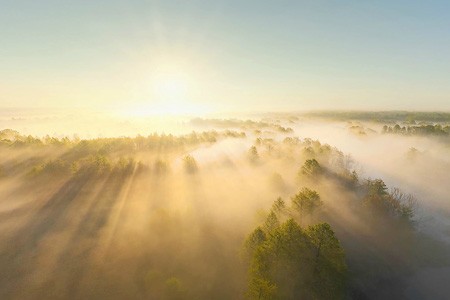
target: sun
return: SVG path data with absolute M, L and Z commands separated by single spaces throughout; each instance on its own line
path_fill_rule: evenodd
M 159 114 L 170 115 L 191 113 L 193 108 L 189 93 L 189 89 L 190 87 L 188 78 L 177 73 L 172 74 L 167 74 L 158 78 L 153 82 L 154 88 L 154 100 L 157 104 L 154 111 Z
M 178 100 L 180 101 L 187 98 L 188 86 L 188 81 L 179 76 L 173 75 L 171 76 L 167 76 L 163 78 L 159 78 L 155 81 L 154 85 L 155 89 L 155 93 L 158 98 L 165 101 L 172 100 L 170 101 Z
M 134 117 L 161 116 L 196 116 L 206 114 L 210 112 L 209 103 L 204 99 L 205 91 L 208 90 L 208 86 L 198 65 L 186 60 L 173 57 L 160 57 L 154 59 L 151 64 L 144 67 L 142 74 L 146 74 L 137 81 L 135 91 L 135 100 L 129 101 L 131 102 L 125 110 L 119 113 Z

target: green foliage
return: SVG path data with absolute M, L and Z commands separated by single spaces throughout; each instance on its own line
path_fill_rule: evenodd
M 406 221 L 411 222 L 415 216 L 417 205 L 417 201 L 413 195 L 403 193 L 399 188 L 394 188 L 389 194 L 389 198 L 388 196 L 390 206 L 390 210 L 393 214 L 401 219 Z
M 299 138 L 297 137 L 287 137 L 283 140 L 283 144 L 291 146 L 296 146 L 300 144 L 301 143 Z
M 433 122 L 450 122 L 450 113 L 446 112 L 419 112 L 397 111 L 380 111 L 376 112 L 370 111 L 343 111 L 339 112 L 335 111 L 323 111 L 321 112 L 312 112 L 304 114 L 305 116 L 327 118 L 346 121 L 350 120 L 373 121 L 377 121 L 379 122 L 384 121 L 395 122 L 399 120 L 402 120 L 410 122 L 414 120 L 428 121 Z
M 346 187 L 352 189 L 354 189 L 358 187 L 359 183 L 359 177 L 358 173 L 354 170 L 350 172 L 349 170 L 345 169 L 343 171 L 337 174 L 333 174 L 335 179 L 341 184 Z
M 251 146 L 249 150 L 248 151 L 248 158 L 250 162 L 254 163 L 258 162 L 259 158 L 258 150 L 257 150 L 256 146 Z
M 98 173 L 105 173 L 110 171 L 112 167 L 111 164 L 110 160 L 104 155 L 102 155 L 98 154 L 98 155 L 93 156 L 89 159 L 89 163 L 87 167 L 88 169 Z
M 272 212 L 273 212 L 277 215 L 283 214 L 285 213 L 287 208 L 286 207 L 285 201 L 280 197 L 278 197 L 274 202 L 272 206 Z
M 255 277 L 250 280 L 249 284 L 249 288 L 247 294 L 248 298 L 252 299 L 269 300 L 274 299 L 276 298 L 277 286 L 273 283 L 270 282 L 270 281 L 263 278 Z
M 299 213 L 301 218 L 307 215 L 312 215 L 317 209 L 323 205 L 323 204 L 318 193 L 315 191 L 305 187 L 291 199 L 294 209 Z
M 382 131 L 384 133 L 394 134 L 411 135 L 423 135 L 446 136 L 450 136 L 450 126 L 442 126 L 441 124 L 437 124 L 431 125 L 432 124 L 422 125 L 405 126 L 401 127 L 399 124 L 395 124 L 393 127 L 391 126 L 384 125 Z
M 354 169 L 351 173 L 351 180 L 354 185 L 357 185 L 359 182 L 359 178 L 358 174 Z
M 257 248 L 254 250 L 249 271 L 249 281 L 247 295 L 250 299 L 342 299 L 345 294 L 346 269 L 343 251 L 328 224 L 320 224 L 305 231 L 291 218 L 277 228 L 264 241 L 257 244 Z M 255 232 L 247 240 L 254 240 Z
M 4 129 L 0 131 L 0 140 L 11 141 L 13 141 L 21 138 L 21 136 L 19 132 L 15 130 L 9 129 Z
M 239 132 L 228 130 L 227 130 L 224 132 L 224 136 L 227 137 L 240 138 L 244 138 L 246 137 L 246 133 L 244 132 Z
M 320 165 L 316 159 L 307 159 L 301 169 L 301 174 L 308 176 L 312 176 L 311 177 L 319 175 L 322 171 L 322 169 Z
M 345 291 L 345 285 L 347 268 L 345 262 L 345 257 L 344 252 L 340 245 L 339 240 L 335 237 L 334 233 L 329 224 L 325 223 L 321 223 L 313 226 L 309 226 L 305 233 L 308 235 L 313 246 L 314 258 L 314 281 L 313 286 L 316 295 L 320 295 L 320 299 L 335 299 L 337 295 L 341 295 L 341 299 Z
M 273 125 L 278 132 L 283 133 L 292 133 L 293 131 L 293 129 L 289 127 L 284 127 L 280 125 L 276 124 Z
M 137 164 L 134 158 L 130 157 L 128 158 L 120 157 L 116 164 L 114 166 L 114 171 L 120 173 L 124 174 L 128 174 L 133 172 L 133 170 Z
M 276 291 L 275 295 L 263 294 L 263 299 L 294 299 L 295 295 L 302 295 L 305 291 L 303 284 L 303 272 L 308 260 L 308 243 L 307 238 L 297 223 L 291 219 L 277 229 L 269 239 L 255 251 L 250 269 L 249 288 L 249 295 L 251 299 L 256 299 L 263 292 L 268 292 L 262 287 L 267 286 L 271 287 L 270 292 Z
M 387 188 L 383 180 L 379 179 L 372 180 L 368 179 L 366 182 L 365 188 L 366 188 L 368 196 L 371 197 L 379 197 L 387 195 Z
M 281 197 L 273 203 L 269 214 L 264 212 L 265 219 L 247 238 L 244 246 L 248 267 L 248 296 L 253 299 L 339 299 L 344 297 L 347 277 L 343 251 L 331 227 L 326 222 L 302 229 L 304 217 L 313 215 L 323 205 L 319 195 L 315 190 L 304 188 L 292 198 L 292 205 L 288 207 Z M 119 189 L 124 181 L 122 175 L 134 174 L 141 164 L 132 157 L 147 157 L 155 178 L 170 171 L 170 158 L 191 150 L 184 147 L 200 143 L 212 143 L 222 136 L 240 137 L 239 132 L 224 132 L 193 133 L 184 136 L 160 135 L 154 134 L 147 137 L 83 140 L 64 138 L 43 138 L 40 142 L 32 137 L 23 137 L 12 131 L 1 132 L 0 147 L 37 147 L 32 149 L 43 149 L 42 153 L 56 153 L 53 160 L 44 159 L 49 155 L 30 159 L 25 163 L 19 162 L 25 172 L 32 168 L 33 175 L 48 174 L 57 178 L 71 174 L 81 175 L 66 187 L 72 194 L 81 190 L 80 200 L 92 185 L 84 187 L 82 177 L 95 186 L 96 175 L 107 175 L 108 182 L 102 188 L 99 200 L 100 206 L 104 194 L 111 198 L 120 190 L 109 188 L 117 183 Z M 152 273 L 143 279 L 149 286 L 145 293 L 156 299 L 198 298 L 206 298 L 230 287 L 230 295 L 241 288 L 238 283 L 223 284 L 220 279 L 240 278 L 239 265 L 231 265 L 233 253 L 221 248 L 229 243 L 241 243 L 240 237 L 212 239 L 216 229 L 203 228 L 204 223 L 200 220 L 202 228 L 195 227 L 193 231 L 200 231 L 202 236 L 191 240 L 178 235 L 187 222 L 160 222 L 165 226 L 152 226 L 152 230 L 157 230 L 169 246 L 161 245 L 149 251 L 149 256 L 160 249 L 164 252 L 172 246 L 177 249 L 188 248 L 188 254 L 175 261 L 171 252 L 167 250 L 169 259 L 158 261 L 158 254 L 149 264 L 168 273 Z M 295 158 L 304 148 L 320 161 L 323 167 L 314 159 L 307 160 L 302 168 L 301 175 L 314 176 L 325 173 L 326 183 L 339 185 L 350 196 L 348 201 L 354 201 L 352 209 L 366 221 L 364 211 L 373 214 L 375 220 L 388 224 L 382 229 L 394 229 L 387 220 L 411 221 L 415 214 L 415 199 L 396 190 L 389 191 L 382 179 L 361 181 L 355 171 L 350 172 L 344 155 L 337 149 L 310 139 L 286 138 L 281 145 L 272 139 L 258 138 L 259 146 L 250 148 L 248 156 L 259 160 L 258 149 L 274 149 L 274 153 L 279 150 L 279 157 Z M 141 190 L 149 195 L 155 193 L 158 199 L 151 207 L 165 207 L 159 196 L 168 194 L 160 192 L 170 187 L 170 180 L 166 184 L 156 184 Z M 188 173 L 195 173 L 198 169 L 196 160 L 188 154 L 181 162 Z M 14 170 L 16 163 L 7 158 L 4 168 L 9 174 L 24 174 Z M 283 177 L 276 172 L 270 179 L 274 186 L 284 186 Z M 339 181 L 332 177 L 333 164 L 348 173 L 335 172 L 346 179 Z M 213 260 L 212 269 L 197 268 L 197 249 L 200 263 L 206 264 Z M 195 282 L 199 278 L 212 278 L 207 288 Z M 230 277 L 222 270 L 223 265 L 230 265 Z M 185 275 L 192 271 L 196 273 L 193 281 Z M 331 214 L 325 213 L 314 217 L 328 218 Z M 62 191 L 61 198 L 69 197 L 69 192 Z M 149 155 L 137 151 L 156 151 Z M 203 242 L 192 248 L 187 244 L 197 244 L 198 240 Z M 384 234 L 384 230 L 373 228 L 379 234 Z M 189 259 L 194 264 L 192 268 L 186 263 Z M 340 228 L 339 233 L 353 230 Z M 174 271 L 182 277 L 171 277 Z M 378 262 L 388 257 L 381 254 Z M 269 157 L 269 153 L 264 150 L 264 157 Z M 166 154 L 175 149 L 180 152 Z M 335 222 L 345 227 L 345 222 Z M 207 243 L 200 239 L 207 236 Z M 345 242 L 345 232 L 341 237 Z M 322 189 L 318 181 L 317 188 Z M 372 258 L 366 254 L 360 256 Z M 349 181 L 354 183 L 344 186 Z M 202 271 L 207 275 L 199 275 Z M 153 214 L 149 219 L 155 219 Z M 368 272 L 373 272 L 370 266 Z
M 70 174 L 71 172 L 71 167 L 67 162 L 60 159 L 56 160 L 50 160 L 44 163 L 39 165 L 32 168 L 28 175 L 32 176 L 36 176 L 42 174 L 57 176 Z
M 308 146 L 303 148 L 303 155 L 307 157 L 313 157 L 315 156 L 315 152 L 313 148 L 314 147 Z
M 119 152 L 131 153 L 137 151 L 146 151 L 151 150 L 166 151 L 170 151 L 183 148 L 187 146 L 197 145 L 203 143 L 215 143 L 219 137 L 226 138 L 244 138 L 246 133 L 227 130 L 221 133 L 214 131 L 200 132 L 202 133 L 193 132 L 187 135 L 177 136 L 161 134 L 161 135 L 155 133 L 145 137 L 139 135 L 134 138 L 129 137 L 101 138 L 85 140 L 80 140 L 79 136 L 75 136 L 71 139 L 67 137 L 59 138 L 47 136 L 40 138 L 22 135 L 18 132 L 10 129 L 5 129 L 0 131 L 0 146 L 3 145 L 15 147 L 34 147 L 38 146 L 47 147 L 65 147 L 71 149 L 69 150 L 81 156 L 96 153 L 103 155 L 107 155 Z
M 384 182 L 380 179 L 371 180 L 367 179 L 365 183 L 362 187 L 364 193 L 363 202 L 364 204 L 372 215 L 379 216 L 386 218 L 394 218 L 410 222 L 414 218 L 416 207 L 416 199 L 411 195 L 406 195 L 396 188 L 389 192 Z
M 372 215 L 374 214 L 378 216 L 381 215 L 386 215 L 389 213 L 390 205 L 389 201 L 388 196 L 387 188 L 385 184 L 381 179 L 377 179 L 373 180 L 367 179 L 363 187 L 365 194 L 363 201 L 364 205 L 368 208 L 368 213 L 369 211 Z
M 287 128 L 280 125 L 272 122 L 258 121 L 249 120 L 229 119 L 206 119 L 196 118 L 191 120 L 191 124 L 204 127 L 205 126 L 211 126 L 223 128 L 238 128 L 246 130 L 252 130 L 258 134 L 261 133 L 261 129 L 267 128 L 268 129 L 272 129 L 281 133 L 292 133 L 294 129 L 287 127 Z
M 257 227 L 247 238 L 244 245 L 246 253 L 249 255 L 253 255 L 254 251 L 267 240 L 266 234 L 261 227 Z
M 274 212 L 275 211 L 270 211 L 270 212 L 268 216 L 265 221 L 264 226 L 265 231 L 270 234 L 271 233 L 275 231 L 280 225 L 280 223 L 277 216 Z
M 78 172 L 80 168 L 79 163 L 77 162 L 72 162 L 70 166 L 70 170 L 72 174 L 74 174 Z
M 214 143 L 219 138 L 240 138 L 245 137 L 245 133 L 228 130 L 221 132 L 211 131 L 199 133 L 193 132 L 187 135 L 176 136 L 161 134 L 152 134 L 146 137 L 138 135 L 134 138 L 128 137 L 102 138 L 83 140 L 76 136 L 71 139 L 67 137 L 59 138 L 47 136 L 40 138 L 22 135 L 18 132 L 10 129 L 0 130 L 0 150 L 11 151 L 10 148 L 27 148 L 40 151 L 36 157 L 20 164 L 8 163 L 8 174 L 19 174 L 23 173 L 29 176 L 51 175 L 90 174 L 104 175 L 111 172 L 124 175 L 134 172 L 140 173 L 151 168 L 141 162 L 134 160 L 138 151 L 172 154 L 186 151 L 185 147 L 190 147 L 203 143 Z M 169 170 L 169 164 L 165 161 L 156 161 L 151 169 L 157 175 L 166 174 Z M 197 163 L 193 157 L 186 157 L 183 162 L 185 168 L 188 173 L 195 173 L 198 169 Z M 40 157 L 40 153 L 53 153 L 58 158 L 49 160 Z
M 157 175 L 164 175 L 168 173 L 170 168 L 167 162 L 160 159 L 158 159 L 154 162 L 153 167 L 153 173 Z
M 167 279 L 165 283 L 165 293 L 164 298 L 167 299 L 175 300 L 182 299 L 187 299 L 187 297 L 185 297 L 186 289 L 183 285 L 180 279 L 179 279 L 175 277 L 170 277 L 172 278 Z
M 190 155 L 186 155 L 183 159 L 183 165 L 186 172 L 190 174 L 196 173 L 198 170 L 198 166 L 196 161 L 194 157 Z

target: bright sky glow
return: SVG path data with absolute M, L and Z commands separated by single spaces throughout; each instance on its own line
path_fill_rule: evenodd
M 224 1 L 169 1 L 132 0 L 62 1 L 0 0 L 0 107 L 79 107 L 108 109 L 122 111 L 195 113 L 201 111 L 278 111 L 312 109 L 384 109 L 450 110 L 450 1 Z

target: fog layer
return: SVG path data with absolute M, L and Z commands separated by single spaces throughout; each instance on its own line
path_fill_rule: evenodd
M 242 250 L 250 233 L 267 220 L 276 199 L 282 197 L 289 211 L 277 217 L 281 223 L 292 217 L 306 233 L 314 225 L 324 222 L 330 225 L 344 252 L 347 269 L 343 297 L 358 299 L 445 298 L 448 288 L 437 283 L 449 277 L 450 209 L 448 185 L 450 181 L 449 137 L 415 136 L 382 133 L 383 122 L 346 120 L 332 121 L 289 115 L 247 119 L 198 119 L 177 121 L 187 134 L 151 133 L 158 131 L 150 127 L 128 137 L 86 139 L 83 133 L 62 131 L 56 139 L 38 130 L 30 136 L 11 130 L 2 130 L 0 150 L 0 299 L 99 299 L 238 299 L 250 297 L 252 275 Z M 314 213 L 294 215 L 295 196 L 305 188 L 318 192 L 321 205 Z M 388 210 L 377 211 L 370 189 L 380 184 L 380 198 L 395 202 Z M 14 121 L 5 121 L 1 124 L 13 125 Z

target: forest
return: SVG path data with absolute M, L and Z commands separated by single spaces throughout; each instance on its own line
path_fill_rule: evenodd
M 450 1 L 381 1 L 103 0 L 0 0 L 0 300 L 429 300 L 450 300 Z
M 257 119 L 193 119 L 185 125 L 193 127 L 191 133 L 177 135 L 160 133 L 130 137 L 103 137 L 87 139 L 77 136 L 38 136 L 7 129 L 0 130 L 0 268 L 0 298 L 5 299 L 363 299 L 410 299 L 431 295 L 436 299 L 444 299 L 446 287 L 436 288 L 429 278 L 444 278 L 450 272 L 450 255 L 447 217 L 449 205 L 443 200 L 449 196 L 447 188 L 426 190 L 434 185 L 421 177 L 418 185 L 408 176 L 421 169 L 425 177 L 433 170 L 436 185 L 448 181 L 448 147 L 446 142 L 435 140 L 440 152 L 423 148 L 420 140 L 410 140 L 413 134 L 405 136 L 400 156 L 393 155 L 396 170 L 405 171 L 405 177 L 380 163 L 381 169 L 374 172 L 372 163 L 382 159 L 392 167 L 390 158 L 372 157 L 368 164 L 359 153 L 352 152 L 353 142 L 378 143 L 379 151 L 386 151 L 377 139 L 389 139 L 399 128 L 351 120 L 340 124 L 318 120 L 320 132 L 310 131 L 309 116 L 276 116 Z M 332 136 L 336 143 L 345 147 L 346 152 L 318 139 L 330 139 L 324 128 L 341 132 Z M 432 126 L 444 131 L 448 124 Z

